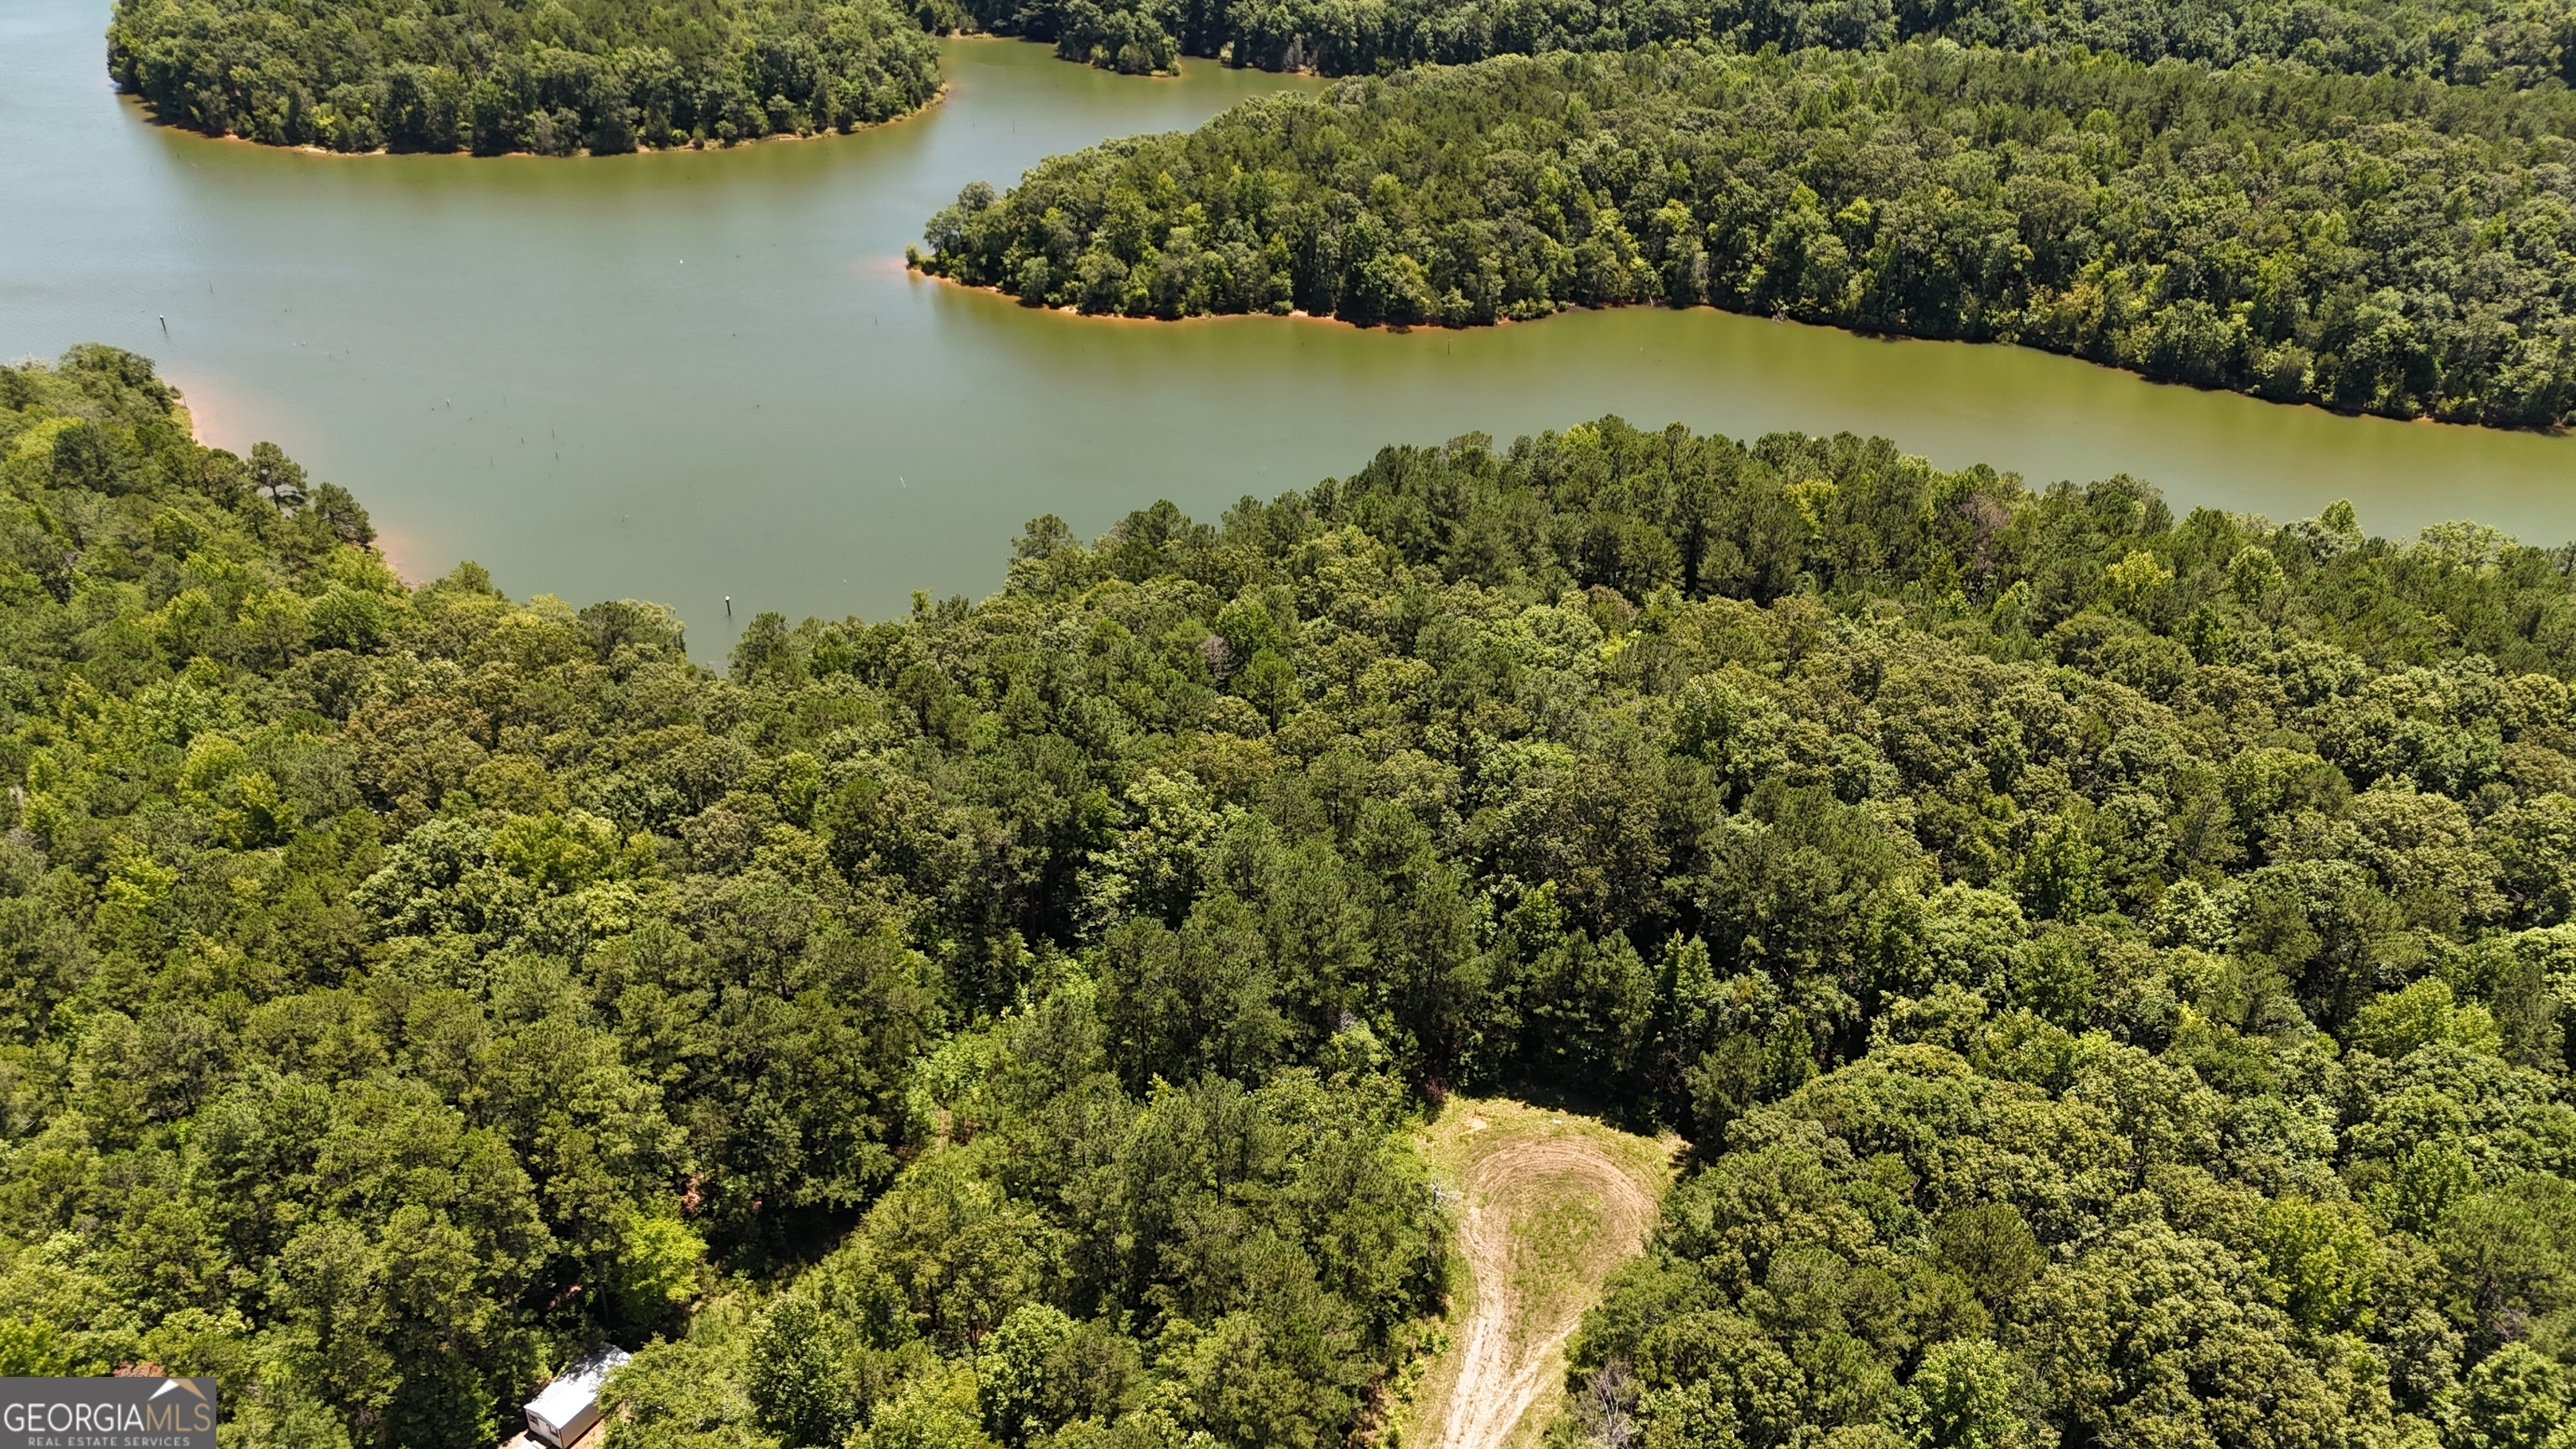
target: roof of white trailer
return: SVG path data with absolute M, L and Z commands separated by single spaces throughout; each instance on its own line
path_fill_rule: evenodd
M 603 1345 L 569 1367 L 526 1405 L 527 1410 L 551 1424 L 567 1424 L 596 1398 L 608 1374 L 631 1358 L 629 1353 L 612 1345 Z

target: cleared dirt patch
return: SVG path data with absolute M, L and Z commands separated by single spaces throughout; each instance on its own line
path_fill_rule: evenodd
M 1503 1100 L 1452 1099 L 1419 1144 L 1438 1179 L 1456 1200 L 1458 1251 L 1468 1278 L 1453 1302 L 1450 1347 L 1426 1377 L 1402 1443 L 1422 1449 L 1504 1449 L 1539 1428 L 1562 1389 L 1565 1345 L 1612 1270 L 1638 1252 L 1652 1227 L 1678 1142 L 1638 1138 L 1580 1116 Z

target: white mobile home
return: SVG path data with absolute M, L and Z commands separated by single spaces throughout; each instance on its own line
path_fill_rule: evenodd
M 632 1358 L 629 1352 L 606 1344 L 571 1365 L 524 1406 L 530 1435 L 552 1449 L 569 1449 L 599 1421 L 599 1394 L 609 1373 Z

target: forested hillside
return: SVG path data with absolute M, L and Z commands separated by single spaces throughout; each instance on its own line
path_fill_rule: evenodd
M 903 115 L 927 103 L 941 87 L 935 51 L 910 16 L 879 0 L 704 0 L 684 6 L 638 0 L 551 0 L 539 5 L 473 0 L 118 0 L 108 35 L 108 69 L 121 87 L 144 98 L 165 122 L 212 134 L 345 151 L 399 150 L 610 154 L 638 149 L 850 128 Z
M 2147 0 L 1528 0 L 916 0 L 923 12 L 945 26 L 980 28 L 1054 42 L 1065 56 L 1128 71 L 1167 67 L 1176 52 L 1272 69 L 1310 67 L 1326 75 L 1365 74 L 1413 64 L 1471 62 L 1498 54 L 1628 50 L 1659 42 L 1709 40 L 1737 49 L 1882 49 L 1905 40 L 1935 37 L 2011 50 L 2067 45 L 2148 62 L 2170 57 L 2221 66 L 2284 60 L 2326 71 L 2525 87 L 2575 78 L 2576 12 L 2563 0 L 2218 0 L 2174 5 Z
M 2518 95 L 2421 83 L 1972 51 L 1936 44 L 1885 53 L 1746 57 L 1684 47 L 1612 57 L 1557 56 L 1431 68 L 1240 104 L 1193 133 L 1131 138 L 1042 162 L 1001 199 L 980 182 L 929 223 L 923 269 L 1040 304 L 1135 316 L 1300 310 L 1359 323 L 1479 325 L 1582 305 L 1706 305 L 1885 333 L 2019 343 L 2200 385 L 2395 416 L 2522 426 L 2555 426 L 2576 410 L 2576 322 L 2565 309 L 2576 193 L 2575 107 L 2564 90 Z
M 1512 444 L 1390 449 L 1351 477 L 1197 523 L 1156 504 L 1086 546 L 1052 516 L 1028 526 L 999 593 L 882 622 L 755 620 L 722 676 L 687 662 L 677 620 L 649 604 L 509 600 L 473 565 L 415 589 L 385 568 L 358 503 L 263 444 L 246 460 L 198 447 L 144 359 L 88 347 L 0 374 L 0 944 L 0 1370 L 83 1372 L 137 1359 L 222 1377 L 234 1445 L 481 1446 L 549 1367 L 603 1337 L 643 1350 L 614 1383 L 613 1447 L 1339 1446 L 1370 1427 L 1443 1297 L 1448 1225 L 1405 1134 L 1451 1089 L 1562 1096 L 1697 1144 L 1654 1245 L 1580 1337 L 1569 1441 L 1662 1446 L 2172 1444 L 2564 1449 L 2576 1328 L 2576 1126 L 2563 1010 L 2576 995 L 2576 558 L 2448 524 L 2409 544 L 2366 537 L 2346 507 L 2291 525 L 2170 507 L 2130 478 L 2039 490 L 1849 437 L 1734 441 L 1600 421 Z

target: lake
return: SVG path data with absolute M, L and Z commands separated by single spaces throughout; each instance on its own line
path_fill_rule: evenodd
M 0 354 L 53 356 L 75 341 L 104 340 L 152 355 L 184 390 L 206 440 L 239 451 L 268 438 L 366 502 L 404 574 L 420 580 L 474 557 L 513 595 L 658 598 L 683 611 L 699 658 L 718 658 L 753 612 L 896 614 L 914 589 L 982 595 L 999 584 L 1009 538 L 1028 517 L 1052 510 L 1086 535 L 1163 496 L 1208 519 L 1244 493 L 1268 496 L 1357 468 L 1382 443 L 1535 432 L 1606 413 L 1747 435 L 1782 429 L 1879 433 L 1946 466 L 1987 461 L 2039 483 L 2128 472 L 2158 482 L 2172 501 L 2298 517 L 2348 496 L 2374 533 L 2471 516 L 2538 543 L 2576 537 L 2576 439 L 2353 418 L 2166 385 L 2022 349 L 1882 340 L 1707 311 L 1618 310 L 1475 331 L 1395 333 L 1258 317 L 1153 324 L 1049 314 L 907 275 L 900 256 L 927 216 L 973 179 L 1006 186 L 1040 157 L 1137 131 L 1186 128 L 1247 95 L 1314 82 L 1191 63 L 1178 80 L 1119 77 L 1054 60 L 1045 47 L 995 39 L 943 43 L 951 93 L 921 117 L 856 136 L 595 160 L 340 157 L 284 152 L 159 128 L 112 90 L 103 70 L 106 0 L 16 0 L 0 11 Z

